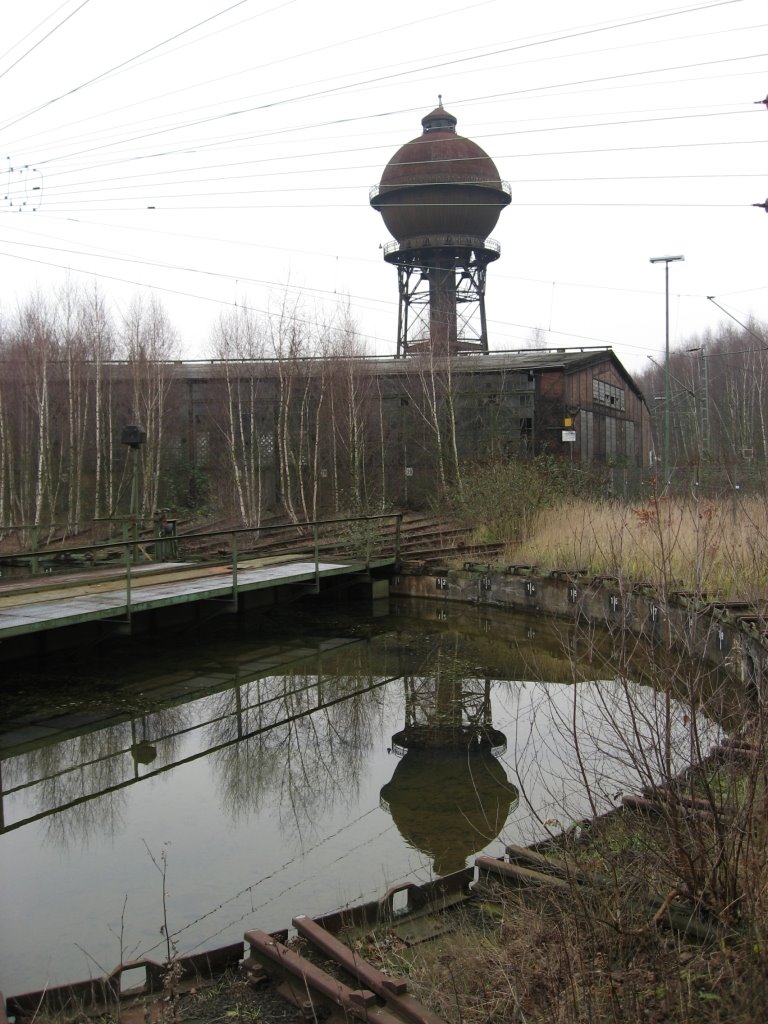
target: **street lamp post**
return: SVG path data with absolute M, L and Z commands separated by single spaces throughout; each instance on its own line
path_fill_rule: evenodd
M 665 403 L 664 414 L 663 453 L 664 474 L 665 472 L 667 486 L 670 480 L 670 374 L 669 363 L 670 359 L 669 330 L 669 262 L 683 261 L 685 257 L 681 255 L 650 258 L 650 262 L 654 264 L 659 263 L 665 263 L 665 349 L 664 392 Z
M 141 426 L 133 424 L 123 427 L 121 435 L 121 443 L 127 446 L 130 452 L 131 462 L 131 491 L 130 518 L 132 522 L 132 528 L 134 544 L 132 549 L 126 548 L 126 554 L 130 549 L 133 562 L 138 561 L 138 492 L 137 485 L 138 455 L 140 447 L 146 442 L 146 433 Z

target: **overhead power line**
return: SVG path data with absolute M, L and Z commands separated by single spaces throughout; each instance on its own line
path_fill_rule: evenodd
M 216 13 L 186 28 L 134 55 L 65 92 L 48 100 L 29 111 L 0 126 L 4 130 L 13 126 L 23 120 L 65 98 L 73 95 L 113 74 L 117 71 L 133 63 L 142 57 L 193 31 L 201 26 L 210 22 L 239 7 L 248 2 L 248 0 L 236 0 L 236 2 Z
M 522 153 L 511 153 L 496 158 L 500 161 L 547 157 L 616 153 L 645 152 L 675 149 L 692 149 L 704 147 L 722 147 L 738 145 L 764 145 L 763 139 L 742 139 L 711 142 L 667 143 L 663 144 L 616 147 L 603 147 L 584 149 L 537 151 Z M 283 178 L 290 175 L 299 175 L 338 174 L 344 171 L 367 169 L 372 165 L 349 165 L 342 168 L 338 166 L 310 168 L 303 167 L 250 174 L 249 179 L 260 177 L 271 177 L 276 174 Z M 265 158 L 260 162 L 272 162 L 286 159 L 281 157 L 271 158 Z M 7 199 L 13 195 L 12 191 L 5 194 Z M 157 205 L 148 199 L 146 205 Z M 337 187 L 346 189 L 353 186 L 345 185 Z
M 749 334 L 761 343 L 764 349 L 768 349 L 768 345 L 766 345 L 763 338 L 758 335 L 747 325 L 743 323 L 719 303 L 716 301 L 715 297 L 710 295 L 706 298 L 741 327 Z
M 517 130 L 503 130 L 489 134 L 487 138 L 503 138 L 529 134 L 556 133 L 563 131 L 590 130 L 640 124 L 653 124 L 716 117 L 733 117 L 754 114 L 753 110 L 730 110 L 726 111 L 713 111 L 606 122 L 589 122 L 585 124 L 550 126 Z M 378 171 L 379 165 L 336 166 L 320 169 L 311 169 L 301 166 L 305 161 L 323 156 L 347 156 L 351 153 L 357 154 L 368 151 L 379 152 L 382 148 L 381 143 L 368 147 L 355 146 L 350 148 L 319 151 L 307 151 L 299 156 L 282 154 L 251 159 L 243 161 L 204 165 L 194 171 L 218 167 L 252 166 L 273 162 L 287 162 L 291 164 L 290 174 L 318 173 L 318 170 L 327 173 L 339 174 L 345 171 L 363 169 L 367 167 Z M 111 183 L 160 174 L 164 176 L 178 172 L 174 169 L 143 172 L 131 175 L 122 175 L 118 178 L 106 178 L 102 176 L 77 182 L 81 188 L 95 184 L 105 188 Z M 101 167 L 118 166 L 127 161 L 117 157 L 111 162 L 97 165 Z M 49 171 L 46 191 L 50 194 L 57 187 Z M 239 177 L 229 175 L 203 180 L 230 181 Z M 65 170 L 57 172 L 60 177 L 78 173 L 81 169 Z M 513 154 L 496 158 L 502 160 L 522 157 L 526 154 Z M 621 152 L 623 147 L 613 147 L 612 151 Z M 438 165 L 440 160 L 431 159 L 431 163 Z M 283 176 L 286 172 L 281 170 L 279 175 Z M 253 178 L 253 172 L 246 177 Z
M 66 250 L 81 267 L 93 260 L 109 256 L 110 259 L 126 259 L 145 268 L 141 282 L 125 282 L 141 288 L 159 288 L 156 281 L 170 280 L 169 274 L 209 274 L 213 278 L 246 280 L 247 274 L 223 275 L 193 266 L 192 264 L 224 266 L 226 255 L 219 263 L 211 257 L 210 251 L 195 257 L 188 255 L 193 249 L 187 249 L 181 259 L 174 259 L 170 245 L 181 236 L 172 229 L 184 221 L 195 223 L 194 215 L 200 214 L 199 225 L 205 224 L 206 219 L 219 221 L 216 233 L 225 236 L 231 230 L 234 233 L 247 222 L 251 225 L 251 236 L 269 239 L 273 222 L 259 211 L 275 211 L 283 230 L 272 235 L 277 241 L 289 242 L 295 227 L 302 227 L 296 232 L 299 245 L 307 249 L 338 245 L 340 250 L 347 235 L 333 231 L 333 237 L 314 240 L 309 238 L 313 227 L 322 224 L 328 235 L 328 224 L 343 222 L 339 212 L 345 208 L 360 212 L 361 217 L 368 216 L 367 197 L 363 191 L 379 177 L 384 161 L 377 162 L 374 154 L 393 146 L 390 120 L 405 110 L 424 112 L 424 103 L 409 108 L 392 101 L 392 110 L 383 109 L 383 104 L 370 103 L 364 114 L 334 118 L 343 101 L 348 110 L 352 96 L 356 102 L 366 100 L 362 90 L 391 84 L 413 82 L 419 77 L 423 82 L 435 69 L 478 71 L 490 64 L 500 64 L 509 55 L 510 49 L 527 50 L 537 61 L 545 53 L 550 60 L 551 44 L 573 34 L 562 31 L 548 37 L 513 41 L 509 47 L 499 44 L 470 51 L 471 38 L 466 49 L 447 57 L 428 58 L 419 62 L 418 58 L 406 66 L 404 63 L 380 73 L 369 66 L 364 73 L 360 70 L 344 79 L 319 78 L 297 85 L 298 70 L 292 79 L 291 91 L 301 95 L 288 95 L 288 88 L 272 97 L 261 97 L 275 102 L 260 107 L 257 100 L 252 104 L 254 110 L 277 108 L 289 112 L 281 118 L 257 115 L 233 120 L 237 105 L 229 96 L 225 101 L 228 111 L 217 110 L 208 103 L 206 114 L 216 115 L 213 118 L 198 118 L 193 110 L 191 116 L 180 115 L 175 111 L 156 118 L 154 110 L 143 124 L 119 124 L 130 119 L 122 116 L 112 120 L 106 131 L 99 138 L 94 133 L 99 128 L 96 120 L 82 123 L 89 131 L 76 139 L 73 132 L 69 137 L 61 139 L 66 130 L 61 117 L 57 126 L 44 137 L 51 141 L 56 135 L 60 140 L 42 154 L 45 164 L 45 211 L 71 211 L 71 225 L 61 232 Z M 582 116 L 568 115 L 568 122 L 548 123 L 530 118 L 524 124 L 516 120 L 490 126 L 480 136 L 465 124 L 465 133 L 482 144 L 482 138 L 499 140 L 503 135 L 508 135 L 507 143 L 494 143 L 509 154 L 508 156 L 493 154 L 493 159 L 499 162 L 502 177 L 513 177 L 511 170 L 519 170 L 521 174 L 512 184 L 526 186 L 538 183 L 547 191 L 526 188 L 516 194 L 511 210 L 531 207 L 551 208 L 551 217 L 523 214 L 518 222 L 528 232 L 538 222 L 548 225 L 547 232 L 557 220 L 564 232 L 569 230 L 569 215 L 559 211 L 584 207 L 627 210 L 628 219 L 634 226 L 642 220 L 630 211 L 652 209 L 680 211 L 680 217 L 655 218 L 658 223 L 665 219 L 673 227 L 694 220 L 685 216 L 686 209 L 715 210 L 722 209 L 724 213 L 708 218 L 698 218 L 700 222 L 711 219 L 714 224 L 728 220 L 734 223 L 756 222 L 753 214 L 741 217 L 732 214 L 733 209 L 746 209 L 755 197 L 753 187 L 747 199 L 737 179 L 757 176 L 749 173 L 758 169 L 753 157 L 757 152 L 742 148 L 764 142 L 764 132 L 760 138 L 744 138 L 753 126 L 740 121 L 738 133 L 743 138 L 722 138 L 723 135 L 736 135 L 736 123 L 722 120 L 727 114 L 758 113 L 757 105 L 752 103 L 754 95 L 760 95 L 751 85 L 746 93 L 749 110 L 714 110 L 676 112 L 686 100 L 681 98 L 682 87 L 677 95 L 667 89 L 657 105 L 652 99 L 646 103 L 650 107 L 661 106 L 668 97 L 673 114 L 663 108 L 646 116 L 614 112 L 612 117 L 600 120 L 600 116 L 587 112 L 589 107 L 609 108 L 613 104 L 602 99 L 579 104 L 585 112 Z M 708 55 L 704 49 L 699 47 L 694 54 L 674 51 L 674 58 L 690 59 L 690 63 L 669 67 L 670 62 L 655 55 L 651 59 L 644 48 L 639 55 L 637 72 L 630 71 L 628 57 L 622 57 L 623 64 L 606 70 L 618 71 L 617 75 L 604 75 L 602 66 L 587 63 L 581 53 L 559 54 L 551 59 L 579 60 L 574 73 L 551 74 L 547 68 L 542 68 L 537 75 L 539 81 L 547 79 L 547 85 L 536 87 L 530 76 L 518 92 L 508 88 L 502 93 L 491 90 L 497 84 L 484 81 L 470 90 L 474 96 L 463 95 L 447 104 L 456 113 L 455 106 L 481 102 L 495 103 L 499 98 L 521 99 L 519 106 L 526 115 L 540 108 L 548 113 L 562 106 L 560 99 L 572 97 L 581 91 L 625 88 L 629 84 L 657 85 L 660 79 L 668 78 L 674 88 L 689 75 L 681 68 L 697 68 L 690 78 L 708 71 L 710 82 L 714 80 L 714 71 L 740 72 L 746 67 L 766 67 L 765 55 L 750 53 L 747 57 L 714 55 L 719 61 L 694 60 Z M 109 220 L 115 224 L 116 231 L 121 216 L 109 216 L 109 210 L 129 212 L 130 230 L 145 222 L 171 226 L 171 231 L 159 231 L 152 235 L 152 247 L 146 250 L 151 260 L 107 251 L 99 253 L 78 251 L 68 238 L 85 239 L 90 229 L 104 228 Z M 588 142 L 602 141 L 609 144 L 590 147 L 578 145 L 577 137 L 562 135 L 544 144 L 575 143 L 573 150 L 510 152 L 516 146 L 525 147 L 525 141 L 517 141 L 527 135 L 578 130 L 591 131 Z M 116 74 L 133 71 L 140 62 L 165 60 L 171 47 L 187 47 L 197 41 L 192 38 L 198 33 L 189 32 L 167 46 L 142 47 L 135 63 L 113 61 Z M 315 98 L 312 87 L 320 82 L 318 96 L 328 84 L 339 90 L 336 94 L 344 99 L 335 103 L 323 103 L 325 118 L 311 116 L 313 112 L 308 103 Z M 746 5 L 746 0 L 694 5 L 657 13 L 666 17 L 705 12 L 714 8 L 735 9 L 737 4 Z M 362 54 L 359 60 L 341 61 L 344 42 L 336 37 L 318 34 L 318 49 L 331 37 L 333 40 L 325 48 L 333 47 L 340 60 L 323 74 L 331 74 L 334 68 L 348 70 L 356 64 L 363 66 Z M 264 280 L 271 275 L 269 269 L 259 275 L 261 268 L 253 265 L 243 268 L 251 273 L 249 280 L 255 290 L 284 285 Z M 624 28 L 635 20 L 619 20 L 599 26 L 581 26 L 574 34 L 588 36 L 594 31 Z M 687 193 L 672 185 L 673 182 L 709 180 L 714 186 L 706 192 L 695 191 L 693 184 Z M 297 61 L 299 46 L 275 48 L 274 61 Z M 232 31 L 228 19 L 219 16 L 201 31 L 216 30 L 216 33 Z M 174 78 L 169 74 L 166 80 L 185 87 L 174 92 L 188 93 L 199 86 L 187 86 L 192 76 Z M 712 281 L 709 290 L 717 290 L 721 285 L 727 288 L 743 279 L 735 276 Z M 179 289 L 168 289 L 168 293 L 200 298 L 193 284 L 187 290 L 182 280 Z M 696 133 L 701 141 L 691 142 L 690 123 L 694 117 L 701 117 L 702 131 Z M 287 157 L 279 155 L 271 146 L 300 147 L 300 153 Z M 385 126 L 378 141 L 363 137 L 370 127 Z M 7 216 L 0 224 L 7 239 L 21 218 L 12 223 Z M 536 165 L 519 164 L 521 159 L 537 160 L 547 176 L 533 176 Z M 632 39 L 650 35 L 673 35 L 674 33 L 650 29 L 644 33 L 631 33 Z M 354 144 L 329 139 L 330 136 L 343 136 L 351 126 Z M 530 268 L 539 273 L 548 269 L 537 254 Z M 300 253 L 299 247 L 267 247 L 272 252 Z M 336 294 L 330 288 L 303 288 L 321 296 Z M 626 139 L 633 143 L 648 139 L 651 145 L 609 145 Z M 651 182 L 669 183 L 664 195 L 661 190 L 651 191 Z M 102 99 L 100 87 L 88 94 L 89 99 L 97 94 L 102 108 L 110 105 Z M 357 202 L 345 202 L 352 189 L 361 189 Z M 39 135 L 34 160 L 30 154 L 29 162 L 38 167 L 39 143 L 45 140 Z M 611 174 L 612 169 L 663 173 Z M 610 333 L 605 327 L 597 328 L 595 323 L 585 321 L 585 327 L 596 327 L 595 334 Z M 560 265 L 553 277 L 568 276 L 568 266 Z M 712 98 L 733 98 L 733 87 Z M 338 259 L 341 267 L 348 253 L 325 254 Z M 584 224 L 589 214 L 576 215 L 570 220 Z M 579 197 L 595 197 L 595 204 L 576 201 Z M 230 246 L 239 240 L 227 237 L 221 239 L 222 244 Z M 279 210 L 303 211 L 292 218 Z M 495 269 L 491 286 L 494 291 L 497 277 L 504 279 Z M 558 182 L 576 187 L 545 188 Z M 299 270 L 312 280 L 315 269 Z M 592 184 L 606 183 L 598 192 L 596 189 L 587 191 Z M 534 319 L 535 313 L 525 312 L 519 319 Z M 98 276 L 77 267 L 73 273 Z M 540 107 L 529 100 L 534 96 L 542 97 Z M 494 107 L 482 112 L 490 122 Z M 510 249 L 503 235 L 499 236 L 508 255 Z M 738 164 L 737 173 L 732 175 L 723 173 Z M 512 166 L 505 173 L 500 161 L 509 162 Z M 57 105 L 56 112 L 70 110 L 65 104 Z M 634 153 L 648 155 L 648 160 L 635 159 Z M 104 274 L 105 280 L 125 281 L 123 279 Z M 238 211 L 253 211 L 253 216 L 239 216 Z M 531 202 L 542 196 L 555 202 Z M 520 247 L 526 244 L 520 235 L 514 235 Z M 573 49 L 588 50 L 588 44 L 573 46 Z M 629 131 L 632 126 L 645 126 L 642 131 Z M 372 181 L 362 184 L 362 180 L 369 172 Z M 696 296 L 706 310 L 707 306 L 703 296 Z M 621 182 L 627 182 L 629 187 L 619 192 Z M 696 93 L 713 95 L 713 88 Z M 3 248 L 12 253 L 16 242 Z M 140 216 L 133 216 L 148 207 L 153 208 Z M 371 302 L 381 300 L 355 298 L 356 301 Z M 684 91 L 695 101 L 691 87 Z M 173 103 L 176 108 L 184 105 L 188 100 Z M 723 21 L 705 21 L 706 27 Z M 225 11 L 246 5 L 232 4 Z M 110 62 L 103 54 L 100 59 L 105 65 Z M 354 290 L 365 293 L 366 284 Z M 520 62 L 526 59 L 526 53 L 519 53 Z M 331 281 L 340 277 L 329 271 Z M 302 125 L 289 125 L 287 121 L 302 122 Z M 406 105 L 413 95 L 402 97 Z M 569 105 L 570 111 L 578 108 L 576 103 Z M 205 167 L 216 168 L 203 175 Z M 315 284 L 325 284 L 325 280 L 313 280 Z M 508 77 L 501 87 L 507 87 L 510 84 Z M 456 12 L 442 12 L 441 18 Z M 716 173 L 702 174 L 705 168 Z M 606 184 L 615 180 L 615 189 Z M 292 103 L 298 113 L 290 113 Z M 365 263 L 381 263 L 372 258 Z M 731 123 L 734 129 L 722 131 Z M 610 42 L 619 42 L 619 38 L 611 37 Z M 55 258 L 52 245 L 48 253 Z M 13 267 L 7 281 L 12 282 Z M 747 26 L 740 26 L 738 31 L 746 31 Z M 241 156 L 256 156 L 244 161 Z M 593 217 L 597 226 L 600 216 Z M 734 154 L 729 162 L 726 154 Z M 12 198 L 20 198 L 15 190 Z M 170 69 L 170 60 L 163 66 Z M 557 80 L 573 79 L 572 83 Z M 322 166 L 334 162 L 334 167 Z M 509 217 L 510 234 L 513 226 Z M 58 262 L 66 263 L 69 256 Z M 502 221 L 504 231 L 508 222 Z M 595 269 L 595 277 L 602 275 Z M 220 290 L 227 291 L 226 283 Z M 607 272 L 604 279 L 611 280 Z M 699 21 L 692 28 L 699 28 Z
M 0 73 L 0 80 L 11 71 L 52 35 L 84 7 L 91 1 L 89 0 L 82 0 L 79 6 L 64 18 L 55 26 L 7 68 Z
M 507 54 L 514 51 L 580 37 L 610 30 L 644 23 L 743 2 L 743 0 L 717 0 L 717 2 L 658 13 L 648 16 L 578 29 L 540 39 L 515 43 L 469 56 L 463 53 L 457 57 L 426 65 L 419 65 L 417 69 L 399 70 L 360 82 L 354 82 L 320 90 L 321 81 L 308 82 L 311 92 L 261 104 L 240 110 L 236 109 L 191 122 L 195 124 L 207 123 L 208 120 L 236 116 L 257 110 L 264 110 L 284 104 L 292 104 L 299 101 L 383 81 L 418 71 L 431 71 L 495 55 Z M 3 127 L 8 128 L 34 113 L 65 97 L 69 96 L 131 64 L 143 56 L 165 46 L 167 42 L 177 38 L 237 7 L 246 0 L 241 1 L 194 25 L 124 61 L 100 74 L 37 107 L 32 111 L 6 123 Z M 189 126 L 189 122 L 165 130 L 178 130 L 184 126 Z M 534 91 L 529 89 L 506 95 L 511 95 Z M 559 85 L 542 87 L 546 89 L 562 87 Z M 645 74 L 654 72 L 640 71 L 632 74 Z M 610 78 L 622 78 L 624 74 Z
M 760 30 L 766 26 L 762 25 L 738 26 L 717 32 L 695 33 L 688 33 L 683 36 L 669 37 L 642 42 L 634 42 L 612 47 L 539 57 L 521 62 L 516 62 L 516 67 L 531 64 L 536 64 L 607 53 L 625 49 L 683 41 L 690 44 L 691 40 L 716 35 L 721 39 L 725 32 L 740 32 Z M 401 25 L 389 27 L 349 39 L 335 41 L 331 44 L 294 54 L 276 61 L 259 64 L 259 70 L 263 71 L 277 63 L 299 59 L 330 49 L 358 42 L 364 39 L 393 32 L 403 28 L 411 29 L 416 25 L 446 17 L 456 13 L 456 9 Z M 232 78 L 239 77 L 248 73 L 253 69 L 245 68 L 176 89 L 152 96 L 151 102 L 154 108 L 161 100 L 174 96 L 199 90 Z M 113 120 L 115 113 L 148 104 L 148 99 L 135 99 L 131 103 L 110 108 L 77 120 L 60 124 L 59 128 L 66 131 L 71 138 L 70 128 L 78 124 L 106 116 Z M 364 115 L 333 120 L 330 124 L 352 123 L 366 119 Z M 17 147 L 28 143 L 37 136 L 34 134 L 16 142 Z M 279 134 L 296 130 L 305 130 L 310 126 L 305 125 L 295 129 L 280 129 Z M 496 0 L 483 0 L 471 8 L 473 10 Z M 128 122 L 123 128 L 129 127 L 131 123 L 146 123 L 147 118 L 142 118 L 140 122 Z M 459 106 L 470 101 L 458 101 Z M 467 8 L 462 7 L 460 12 L 465 13 Z M 228 27 L 217 31 L 229 31 Z M 413 112 L 421 108 L 410 108 Z M 482 59 L 482 51 L 477 55 Z M 469 70 L 461 74 L 474 72 Z M 408 112 L 402 110 L 398 113 Z
M 338 92 L 385 80 L 388 76 L 326 89 L 317 89 L 284 99 L 263 102 L 246 107 L 231 109 L 204 117 L 186 121 L 140 133 L 122 141 L 131 144 L 147 139 L 242 116 L 273 109 L 279 106 L 290 105 Z M 492 94 L 492 98 L 498 99 L 543 92 L 555 89 L 564 89 L 579 85 L 615 82 L 623 79 L 722 64 L 768 57 L 768 51 L 756 54 L 752 54 L 637 71 L 605 76 L 599 76 L 541 86 L 535 86 Z M 34 162 L 39 166 L 104 150 L 122 143 L 111 141 L 98 146 L 90 146 L 84 149 L 39 159 Z M 188 148 L 191 143 L 187 142 L 183 144 Z

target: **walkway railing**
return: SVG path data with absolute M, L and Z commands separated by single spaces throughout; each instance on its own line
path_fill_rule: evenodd
M 124 567 L 127 615 L 131 613 L 131 592 L 138 566 L 179 564 L 188 567 L 208 565 L 229 565 L 232 576 L 232 601 L 238 600 L 238 566 L 245 557 L 281 560 L 300 557 L 314 563 L 315 587 L 319 590 L 320 568 L 322 560 L 351 562 L 370 570 L 372 563 L 400 562 L 401 512 L 250 526 L 194 531 L 177 535 L 174 530 L 156 530 L 155 536 L 138 530 L 133 536 L 81 545 L 57 544 L 33 545 L 28 549 L 0 554 L 2 593 L 14 593 L 16 580 L 20 589 L 27 589 L 30 578 L 42 581 L 46 577 L 65 573 L 93 577 L 93 570 Z M 13 573 L 9 581 L 4 577 L 8 569 Z

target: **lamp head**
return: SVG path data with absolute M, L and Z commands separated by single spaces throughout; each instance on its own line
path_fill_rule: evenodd
M 133 424 L 123 427 L 121 434 L 121 443 L 126 445 L 132 449 L 137 450 L 146 440 L 146 433 L 141 426 Z

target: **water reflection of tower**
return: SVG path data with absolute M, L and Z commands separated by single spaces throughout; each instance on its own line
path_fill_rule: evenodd
M 506 737 L 491 724 L 491 684 L 489 679 L 463 679 L 454 672 L 442 670 L 433 677 L 405 677 L 405 727 L 392 737 L 392 752 L 401 759 L 390 782 L 381 789 L 381 805 L 387 809 L 405 842 L 432 858 L 435 874 L 442 875 L 464 868 L 468 857 L 480 850 L 499 835 L 518 797 L 517 789 L 510 783 L 498 758 L 506 748 Z

